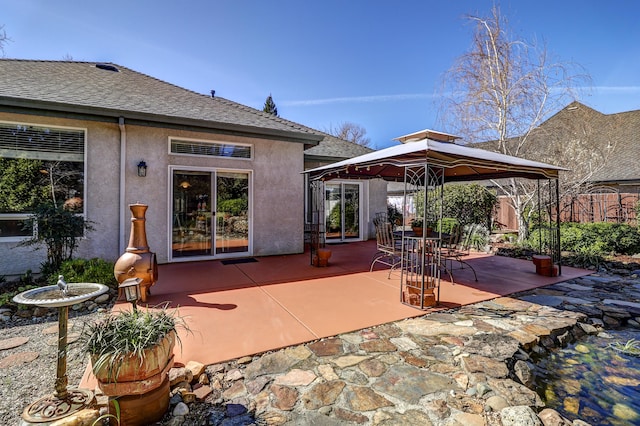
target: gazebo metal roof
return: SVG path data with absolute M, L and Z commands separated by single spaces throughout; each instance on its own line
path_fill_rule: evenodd
M 415 166 L 427 164 L 445 168 L 445 182 L 466 181 L 518 177 L 533 179 L 557 179 L 559 172 L 567 169 L 552 165 L 447 142 L 441 142 L 426 138 L 372 152 L 346 160 L 305 171 L 314 179 L 328 180 L 337 178 L 346 179 L 363 179 L 380 178 L 390 181 L 403 181 L 405 168 L 409 166 Z

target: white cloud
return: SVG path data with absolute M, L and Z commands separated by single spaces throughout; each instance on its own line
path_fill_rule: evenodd
M 282 106 L 307 106 L 322 105 L 344 103 L 360 103 L 383 102 L 398 101 L 416 99 L 431 99 L 436 95 L 430 94 L 418 93 L 416 94 L 379 95 L 369 96 L 347 97 L 328 98 L 292 101 L 282 101 Z
M 593 90 L 601 94 L 631 94 L 640 93 L 640 86 L 594 86 Z

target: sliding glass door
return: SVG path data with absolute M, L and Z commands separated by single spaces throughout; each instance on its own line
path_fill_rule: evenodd
M 325 183 L 325 213 L 326 235 L 327 241 L 331 241 L 356 240 L 361 239 L 361 183 Z
M 188 170 L 176 170 L 172 170 L 172 210 L 171 247 L 172 259 L 197 258 L 209 258 L 220 255 L 231 254 L 248 254 L 250 250 L 249 237 L 249 173 L 243 172 Z

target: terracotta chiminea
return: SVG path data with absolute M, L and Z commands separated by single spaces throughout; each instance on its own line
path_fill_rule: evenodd
M 114 275 L 119 284 L 130 278 L 139 278 L 143 280 L 140 284 L 141 301 L 145 303 L 150 287 L 158 280 L 157 263 L 155 253 L 150 252 L 147 241 L 145 226 L 145 213 L 148 207 L 147 205 L 137 203 L 129 205 L 132 215 L 131 221 L 132 223 L 129 244 L 124 254 L 121 255 L 115 264 L 114 269 Z

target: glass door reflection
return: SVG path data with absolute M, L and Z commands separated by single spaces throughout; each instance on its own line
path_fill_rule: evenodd
M 175 258 L 212 255 L 211 205 L 210 201 L 212 176 L 212 172 L 173 171 L 173 213 L 172 236 L 172 256 Z
M 249 217 L 249 174 L 241 172 L 217 172 L 216 181 L 216 226 L 215 253 L 217 254 L 249 252 L 249 228 L 250 224 Z

